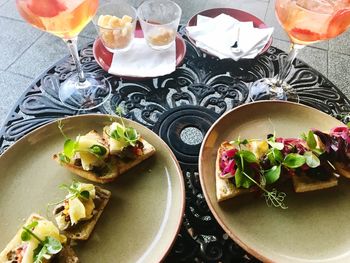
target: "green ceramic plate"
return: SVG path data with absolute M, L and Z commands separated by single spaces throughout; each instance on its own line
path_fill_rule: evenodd
M 89 240 L 80 244 L 76 247 L 76 251 L 82 262 L 159 262 L 166 254 L 172 245 L 181 224 L 184 207 L 184 184 L 181 170 L 172 152 L 162 140 L 154 133 L 141 125 L 131 121 L 125 120 L 127 124 L 137 129 L 147 141 L 154 145 L 157 151 L 155 155 L 119 178 L 115 182 L 102 186 L 112 191 L 112 196 L 95 229 Z M 29 134 L 17 142 L 0 157 L 0 173 L 1 177 L 0 190 L 1 195 L 0 200 L 0 251 L 4 248 L 7 243 L 15 234 L 26 218 L 33 212 L 46 216 L 46 204 L 62 199 L 66 193 L 57 187 L 63 183 L 69 183 L 74 179 L 85 181 L 72 174 L 52 160 L 52 155 L 62 149 L 64 139 L 60 133 L 55 122 L 42 127 Z M 105 115 L 84 115 L 63 119 L 64 129 L 69 137 L 74 138 L 79 134 L 83 134 L 93 129 L 102 131 L 103 126 L 110 123 L 109 117 Z
M 293 192 L 291 187 L 287 191 L 286 203 L 289 207 L 286 211 L 279 208 L 267 207 L 264 199 L 251 195 L 242 196 L 217 204 L 215 190 L 215 160 L 218 147 L 225 140 L 235 139 L 239 136 L 243 138 L 256 138 L 265 139 L 267 134 L 272 133 L 275 129 L 277 136 L 295 137 L 311 128 L 326 130 L 343 124 L 334 118 L 315 109 L 298 104 L 275 101 L 270 102 L 258 102 L 239 107 L 221 117 L 211 128 L 207 134 L 201 147 L 199 168 L 201 184 L 209 207 L 220 224 L 229 235 L 233 239 L 251 254 L 266 262 L 350 262 L 350 180 L 341 177 L 338 187 L 312 192 L 297 194 Z

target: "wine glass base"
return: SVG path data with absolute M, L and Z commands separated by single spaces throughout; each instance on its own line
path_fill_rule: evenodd
M 275 78 L 264 78 L 258 80 L 254 82 L 250 88 L 249 96 L 252 101 L 265 100 L 286 100 L 295 102 L 299 102 L 299 96 L 295 91 L 288 83 L 284 82 L 280 85 L 277 85 L 277 82 Z
M 79 81 L 78 74 L 75 74 L 70 77 L 64 82 L 61 85 L 59 89 L 59 97 L 62 103 L 66 106 L 72 109 L 77 110 L 88 110 L 96 108 L 100 106 L 108 100 L 110 96 L 111 92 L 111 87 L 110 83 L 106 80 L 102 74 L 92 73 L 85 73 L 86 82 L 80 83 Z

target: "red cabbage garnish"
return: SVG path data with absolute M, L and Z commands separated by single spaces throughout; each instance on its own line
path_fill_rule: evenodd
M 346 141 L 348 143 L 350 143 L 350 129 L 347 127 L 336 127 L 332 129 L 331 128 L 330 135 L 333 137 L 340 137 Z
M 282 143 L 284 144 L 284 148 L 282 150 L 282 154 L 285 155 L 292 153 L 304 154 L 307 150 L 306 146 L 307 144 L 305 140 L 297 138 L 276 138 L 276 142 Z
M 349 154 L 350 152 L 350 143 L 349 128 L 347 127 L 336 127 L 331 130 L 329 135 L 318 130 L 313 130 L 314 134 L 316 134 L 320 139 L 325 146 L 325 149 L 328 154 L 334 159 L 338 161 L 346 163 L 350 162 Z
M 236 163 L 234 159 L 235 154 L 239 151 L 236 149 L 229 149 L 231 150 L 224 151 L 222 154 L 220 162 L 220 168 L 222 172 L 221 173 L 221 177 L 226 178 L 228 178 L 233 177 L 236 171 L 235 168 Z

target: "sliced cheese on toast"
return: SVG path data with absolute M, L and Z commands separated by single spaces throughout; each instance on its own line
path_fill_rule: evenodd
M 154 155 L 156 151 L 154 147 L 142 138 L 139 140 L 143 143 L 144 147 L 142 150 L 143 154 L 131 160 L 123 160 L 116 156 L 110 155 L 106 161 L 108 167 L 107 171 L 102 174 L 97 174 L 96 172 L 84 170 L 82 166 L 77 166 L 73 164 L 60 161 L 59 155 L 57 154 L 54 155 L 53 158 L 55 160 L 63 166 L 73 173 L 91 181 L 101 183 L 106 183 L 114 181 L 117 177 L 126 172 L 140 163 Z
M 23 226 L 27 226 L 34 221 L 38 221 L 38 224 L 33 231 L 39 238 L 44 239 L 47 235 L 55 238 L 63 244 L 66 242 L 66 237 L 60 234 L 58 229 L 52 222 L 37 214 L 32 213 L 26 221 Z M 15 249 L 23 243 L 21 239 L 21 234 L 23 231 L 22 226 L 13 238 L 8 244 L 5 248 L 0 254 L 0 262 L 8 262 L 7 258 L 7 254 L 14 249 Z M 23 256 L 22 263 L 33 263 L 33 250 L 37 247 L 39 242 L 35 238 L 31 238 L 28 242 L 26 240 L 27 248 Z M 69 262 L 69 258 L 62 257 L 60 258 L 66 260 L 61 262 Z
M 98 204 L 95 208 L 96 212 L 90 219 L 82 221 L 80 221 L 75 225 L 63 231 L 64 235 L 71 239 L 76 240 L 87 240 L 90 236 L 97 222 L 101 215 L 109 200 L 111 196 L 111 192 L 105 189 L 103 189 L 97 186 L 95 186 L 96 192 L 96 196 L 100 197 L 100 201 Z

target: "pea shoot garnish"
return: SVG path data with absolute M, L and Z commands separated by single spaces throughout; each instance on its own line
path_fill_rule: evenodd
M 235 146 L 235 150 L 234 154 L 228 150 L 223 156 L 222 163 L 224 172 L 221 174 L 222 178 L 233 178 L 236 188 L 249 188 L 255 185 L 262 191 L 268 206 L 279 207 L 283 209 L 287 208 L 284 202 L 287 193 L 282 192 L 278 192 L 274 187 L 271 191 L 267 189 L 267 186 L 273 184 L 280 178 L 282 171 L 295 177 L 295 171 L 299 174 L 299 168 L 301 172 L 321 166 L 321 162 L 319 158 L 325 151 L 318 145 L 313 131 L 309 131 L 307 134 L 303 134 L 301 139 L 297 138 L 276 138 L 275 134 L 269 134 L 267 140 L 245 140 L 238 139 L 230 142 L 230 144 Z M 335 169 L 331 163 L 327 161 L 332 168 Z
M 33 222 L 26 226 L 22 226 L 23 230 L 21 234 L 21 240 L 24 241 L 28 241 L 32 238 L 36 239 L 39 243 L 36 249 L 34 249 L 33 258 L 33 262 L 36 263 L 42 263 L 44 258 L 45 259 L 49 258 L 53 255 L 57 254 L 61 251 L 63 247 L 59 240 L 53 237 L 49 236 L 47 236 L 43 239 L 39 238 L 33 231 L 38 224 L 37 220 Z
M 107 149 L 103 146 L 98 144 L 95 144 L 91 146 L 86 149 L 81 149 L 79 144 L 81 136 L 79 135 L 78 135 L 76 140 L 70 139 L 72 138 L 67 137 L 63 130 L 64 125 L 63 125 L 61 121 L 62 120 L 58 121 L 58 127 L 61 133 L 65 139 L 63 150 L 63 152 L 59 154 L 59 158 L 61 162 L 68 163 L 69 163 L 71 159 L 75 156 L 76 153 L 81 152 L 85 152 L 90 153 L 99 158 L 100 160 L 107 153 Z
M 117 123 L 115 129 L 111 130 L 109 136 L 114 139 L 118 141 L 122 141 L 134 147 L 139 139 L 140 139 L 140 136 L 138 132 L 134 128 L 130 127 L 126 127 L 122 116 L 123 114 L 123 110 L 121 107 L 117 107 L 115 111 L 119 118 L 120 122 L 121 123 Z
M 230 142 L 230 144 L 234 144 L 238 146 L 238 151 L 234 157 L 236 162 L 237 168 L 235 172 L 234 176 L 236 187 L 250 188 L 251 186 L 255 185 L 262 191 L 265 198 L 266 204 L 269 206 L 279 207 L 283 209 L 289 208 L 285 205 L 284 200 L 287 194 L 283 192 L 278 192 L 275 188 L 271 191 L 267 190 L 265 186 L 275 182 L 279 179 L 281 171 L 281 165 L 275 165 L 271 168 L 265 171 L 256 157 L 254 153 L 248 150 L 242 149 L 242 145 L 246 146 L 249 142 L 247 139 L 241 141 L 239 137 L 237 140 Z M 274 154 L 277 156 L 281 156 L 275 151 L 270 154 Z M 255 178 L 257 174 L 259 178 L 259 183 Z
M 84 200 L 88 200 L 90 197 L 90 192 L 87 190 L 85 190 L 81 189 L 81 183 L 76 181 L 72 181 L 74 182 L 70 185 L 62 184 L 58 187 L 61 189 L 64 189 L 68 191 L 69 194 L 64 199 L 57 202 L 48 204 L 48 206 L 56 205 L 68 200 L 71 200 L 75 198 L 78 198 L 84 201 Z

